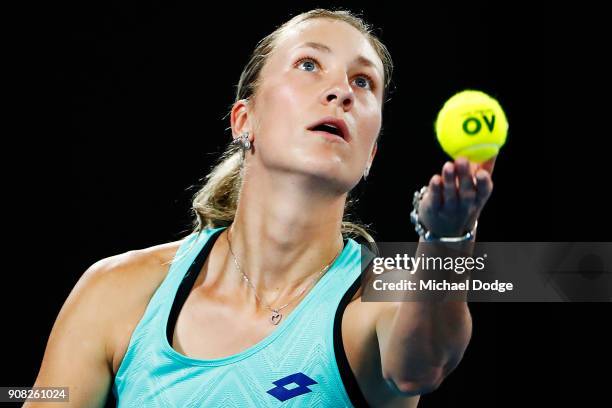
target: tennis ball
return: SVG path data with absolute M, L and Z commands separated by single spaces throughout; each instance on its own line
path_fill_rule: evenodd
M 508 124 L 505 114 L 500 105 L 495 99 L 482 92 L 474 90 L 465 90 L 454 95 L 444 104 L 437 117 L 435 124 L 435 131 L 439 142 L 443 150 L 454 159 L 460 156 L 466 157 L 472 162 L 481 163 L 498 154 L 499 150 L 505 143 L 508 130 Z

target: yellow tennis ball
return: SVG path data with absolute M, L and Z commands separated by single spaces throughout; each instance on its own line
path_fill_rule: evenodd
M 474 90 L 466 90 L 453 95 L 444 105 L 437 116 L 435 127 L 437 138 L 444 151 L 454 159 L 460 156 L 467 157 L 470 161 L 481 163 L 498 154 L 499 150 L 505 143 L 509 126 L 505 114 L 497 100 L 482 92 Z

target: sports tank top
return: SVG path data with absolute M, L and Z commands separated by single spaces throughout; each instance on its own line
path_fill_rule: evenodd
M 154 293 L 132 335 L 126 352 L 114 380 L 113 391 L 118 407 L 336 407 L 368 406 L 349 365 L 342 343 L 341 320 L 343 311 L 361 284 L 361 245 L 349 237 L 344 240 L 344 248 L 329 269 L 307 293 L 291 313 L 283 318 L 276 329 L 256 344 L 236 354 L 216 359 L 198 359 L 185 356 L 172 348 L 171 343 L 177 317 L 215 241 L 225 227 L 204 229 L 198 234 L 194 232 L 183 240 L 164 280 Z

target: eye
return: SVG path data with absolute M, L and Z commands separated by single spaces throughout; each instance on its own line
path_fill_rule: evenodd
M 358 87 L 365 89 L 374 90 L 375 86 L 373 79 L 368 75 L 364 74 L 360 74 L 356 79 L 355 81 Z
M 318 61 L 313 57 L 308 56 L 300 59 L 295 64 L 296 67 L 301 67 L 299 66 L 306 68 L 302 70 L 304 70 L 308 72 L 313 72 L 315 68 L 319 66 L 320 65 Z
M 317 59 L 311 56 L 307 56 L 300 59 L 293 65 L 307 72 L 314 72 L 317 67 L 320 67 L 320 64 Z M 363 89 L 372 90 L 376 89 L 375 82 L 370 75 L 363 73 L 357 77 L 356 82 L 358 87 Z

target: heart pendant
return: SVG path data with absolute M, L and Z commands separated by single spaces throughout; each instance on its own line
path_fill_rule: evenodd
M 278 325 L 283 315 L 276 311 L 273 311 L 273 313 L 271 317 L 270 318 L 270 322 L 275 325 Z

